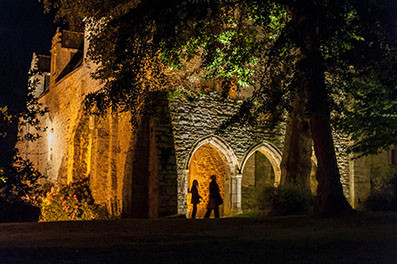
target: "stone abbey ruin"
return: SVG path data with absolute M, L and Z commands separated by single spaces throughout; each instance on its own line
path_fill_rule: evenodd
M 240 102 L 239 95 L 226 99 L 215 89 L 192 100 L 177 96 L 171 96 L 171 91 L 154 91 L 155 103 L 151 104 L 153 115 L 146 116 L 138 130 L 134 130 L 129 112 L 109 112 L 103 117 L 85 114 L 83 102 L 86 95 L 99 89 L 101 82 L 90 77 L 94 67 L 85 60 L 87 44 L 83 34 L 69 31 L 57 31 L 52 41 L 51 56 L 34 55 L 32 65 L 39 72 L 36 76 L 40 81 L 34 93 L 40 103 L 49 110 L 40 120 L 45 128 L 39 139 L 33 142 L 19 142 L 19 148 L 23 157 L 30 159 L 41 173 L 47 176 L 47 180 L 56 185 L 66 184 L 86 177 L 90 177 L 90 187 L 96 203 L 105 207 L 110 215 L 133 217 L 155 217 L 179 214 L 189 215 L 190 205 L 188 190 L 195 178 L 199 183 L 199 191 L 203 199 L 198 208 L 198 217 L 203 217 L 208 199 L 209 176 L 215 173 L 225 203 L 220 207 L 221 215 L 226 216 L 248 211 L 252 208 L 257 191 L 266 184 L 276 185 L 280 180 L 280 167 L 283 145 L 283 127 L 271 131 L 263 127 L 253 127 L 246 125 L 232 124 L 223 129 L 218 129 L 239 111 Z M 348 142 L 346 138 L 334 136 L 340 173 L 345 196 L 354 208 L 361 207 L 373 188 L 374 176 L 384 175 L 397 160 L 395 149 L 373 156 L 353 160 L 343 150 Z M 311 178 L 314 182 L 316 162 L 313 158 Z

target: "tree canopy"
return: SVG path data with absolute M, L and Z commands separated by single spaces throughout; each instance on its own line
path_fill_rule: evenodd
M 18 128 L 25 126 L 30 126 L 30 133 L 25 134 L 27 140 L 33 140 L 37 138 L 38 134 L 34 132 L 34 128 L 40 129 L 38 116 L 44 114 L 45 110 L 38 103 L 36 99 L 33 95 L 33 91 L 38 81 L 33 79 L 29 82 L 26 94 L 19 94 L 20 88 L 22 82 L 20 78 L 16 78 L 16 69 L 11 58 L 8 56 L 2 55 L 4 66 L 0 70 L 4 75 L 1 74 L 0 85 L 4 92 L 0 101 L 0 149 L 1 147 L 0 159 L 0 221 L 10 221 L 31 220 L 32 215 L 28 215 L 32 212 L 22 199 L 25 196 L 37 190 L 39 183 L 39 179 L 43 177 L 34 167 L 32 162 L 23 158 L 16 147 L 16 143 L 18 138 Z M 36 215 L 38 210 L 33 210 Z M 21 214 L 23 211 L 26 215 Z M 23 105 L 21 101 L 25 101 Z
M 99 108 L 117 107 L 123 110 L 135 110 L 150 89 L 167 86 L 167 68 L 182 68 L 185 62 L 200 56 L 205 78 L 216 78 L 222 81 L 226 91 L 232 82 L 242 86 L 255 86 L 254 95 L 245 103 L 245 115 L 250 121 L 260 114 L 269 117 L 266 122 L 274 123 L 283 118 L 286 111 L 290 111 L 293 99 L 297 96 L 303 99 L 318 162 L 317 178 L 319 182 L 316 209 L 320 214 L 333 214 L 349 208 L 343 195 L 331 131 L 331 112 L 334 111 L 332 125 L 355 140 L 351 150 L 366 154 L 375 152 L 380 148 L 396 143 L 396 131 L 397 96 L 394 73 L 396 66 L 396 20 L 394 16 L 397 6 L 390 0 L 373 1 L 331 0 L 302 1 L 290 0 L 231 0 L 215 1 L 201 0 L 172 1 L 151 0 L 85 1 L 63 0 L 43 0 L 46 9 L 58 8 L 58 17 L 66 20 L 72 28 L 81 29 L 84 18 L 90 32 L 89 58 L 100 66 L 94 76 L 105 81 L 105 86 L 96 93 L 89 96 L 89 103 L 95 102 Z

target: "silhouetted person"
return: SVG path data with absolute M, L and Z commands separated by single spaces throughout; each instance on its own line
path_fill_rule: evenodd
M 210 194 L 209 195 L 209 201 L 207 207 L 207 211 L 204 218 L 209 218 L 212 210 L 214 210 L 214 212 L 215 218 L 219 218 L 219 208 L 218 208 L 223 202 L 219 191 L 219 187 L 217 183 L 216 182 L 216 176 L 212 174 L 211 179 L 212 181 L 210 182 L 209 189 Z
M 201 203 L 200 202 L 201 197 L 202 198 L 199 194 L 198 189 L 198 181 L 196 180 L 194 180 L 192 184 L 191 190 L 190 191 L 192 195 L 191 200 L 191 204 L 193 205 L 193 209 L 192 213 L 191 218 L 194 219 L 196 218 L 197 208 L 197 204 Z

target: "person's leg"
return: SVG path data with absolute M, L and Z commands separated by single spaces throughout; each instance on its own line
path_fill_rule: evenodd
M 191 218 L 194 219 L 196 218 L 197 206 L 197 204 L 193 204 L 193 209 Z
M 219 218 L 219 208 L 217 205 L 214 209 L 215 218 Z
M 205 218 L 209 218 L 210 217 L 211 211 L 213 209 L 207 209 L 207 211 L 204 217 Z

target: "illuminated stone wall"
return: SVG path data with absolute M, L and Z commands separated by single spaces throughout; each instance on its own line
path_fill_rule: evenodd
M 274 173 L 271 164 L 263 154 L 257 151 L 249 158 L 243 170 L 242 181 L 242 208 L 243 212 L 257 211 L 258 207 L 258 201 L 260 201 L 263 190 L 265 186 L 274 186 Z
M 213 136 L 219 138 L 228 145 L 240 164 L 252 147 L 265 141 L 272 143 L 276 148 L 281 149 L 283 132 L 281 128 L 277 128 L 273 131 L 260 127 L 253 127 L 236 123 L 231 125 L 224 129 L 220 129 L 223 124 L 238 113 L 241 103 L 239 101 L 223 97 L 218 93 L 213 92 L 208 95 L 195 98 L 192 102 L 182 98 L 174 98 L 170 99 L 169 106 L 171 115 L 173 134 L 173 138 L 175 145 L 176 161 L 178 176 L 178 213 L 184 214 L 188 212 L 187 191 L 191 184 L 186 173 L 190 171 L 188 165 L 191 159 L 192 152 L 198 142 L 206 138 Z M 224 209 L 231 206 L 225 200 Z M 234 174 L 241 173 L 238 167 Z M 225 165 L 230 167 L 232 165 L 226 162 Z
M 199 218 L 204 217 L 209 199 L 209 185 L 211 181 L 210 176 L 212 175 L 216 175 L 216 180 L 218 184 L 220 191 L 221 196 L 224 200 L 225 194 L 225 181 L 227 178 L 226 173 L 231 174 L 230 173 L 224 163 L 224 159 L 220 153 L 215 148 L 208 144 L 206 144 L 198 149 L 194 154 L 191 160 L 189 168 L 189 183 L 188 185 L 190 189 L 194 180 L 197 180 L 199 184 L 198 188 L 200 196 L 202 196 L 201 201 L 197 208 L 197 217 Z M 188 198 L 189 211 L 189 215 L 191 215 L 192 205 Z M 224 215 L 223 214 L 223 206 L 219 206 L 220 216 Z
M 216 174 L 224 200 L 221 212 L 226 216 L 238 212 L 254 195 L 245 189 L 264 178 L 244 172 L 244 163 L 248 172 L 253 165 L 249 159 L 254 147 L 266 143 L 261 150 L 268 151 L 259 155 L 258 159 L 268 157 L 269 161 L 264 168 L 256 168 L 262 170 L 273 171 L 273 176 L 278 175 L 275 171 L 280 161 L 283 142 L 283 125 L 272 130 L 245 124 L 233 123 L 225 128 L 221 127 L 238 113 L 241 101 L 223 97 L 220 93 L 210 92 L 189 100 L 182 96 L 176 97 L 165 91 L 152 93 L 152 99 L 148 103 L 149 114 L 139 117 L 140 124 L 139 129 L 134 129 L 130 122 L 130 113 L 115 113 L 110 111 L 105 117 L 89 116 L 83 112 L 83 100 L 88 93 L 98 90 L 101 86 L 100 82 L 92 79 L 90 75 L 96 66 L 86 64 L 83 54 L 80 61 L 73 59 L 80 53 L 74 48 L 66 48 L 60 31 L 53 39 L 50 89 L 39 97 L 38 101 L 50 110 L 41 119 L 44 130 L 40 132 L 41 136 L 36 142 L 18 142 L 23 157 L 30 159 L 39 170 L 54 184 L 61 185 L 86 177 L 90 177 L 91 190 L 96 202 L 106 208 L 111 216 L 153 217 L 189 213 L 188 189 L 195 178 L 199 181 L 201 194 L 204 198 L 199 207 L 198 216 L 203 216 L 208 198 L 209 175 Z M 338 161 L 341 173 L 341 180 L 346 197 L 357 207 L 370 193 L 370 174 L 380 172 L 379 166 L 385 166 L 383 156 L 370 162 L 363 160 L 352 162 L 345 153 L 345 146 L 349 143 L 345 137 L 334 135 Z M 24 128 L 25 132 L 34 132 L 32 128 Z
M 346 148 L 349 143 L 348 139 L 344 136 L 336 133 L 333 133 L 334 142 L 336 154 L 341 180 L 341 182 L 343 189 L 344 194 L 347 199 L 350 203 L 352 203 L 351 198 L 352 198 L 350 192 L 351 192 L 350 187 L 351 176 L 352 176 L 349 171 L 349 165 L 350 159 L 347 153 L 346 152 Z
M 96 202 L 106 208 L 111 215 L 121 215 L 130 201 L 130 186 L 126 187 L 131 179 L 131 173 L 133 136 L 129 113 L 118 114 L 110 113 L 102 118 L 86 115 L 83 110 L 83 100 L 88 93 L 98 90 L 101 86 L 100 82 L 92 79 L 90 75 L 93 67 L 87 64 L 83 57 L 75 65 L 70 65 L 71 59 L 78 51 L 69 47 L 64 47 L 65 40 L 60 31 L 53 38 L 50 90 L 38 97 L 39 103 L 48 108 L 48 112 L 41 119 L 42 127 L 47 129 L 40 132 L 41 136 L 36 142 L 20 142 L 19 147 L 23 156 L 31 160 L 39 171 L 48 177 L 47 180 L 57 185 L 65 184 L 89 176 L 92 193 Z M 25 128 L 25 132 L 29 130 L 33 131 L 33 128 Z M 69 67 L 69 71 L 64 70 Z M 63 77 L 58 79 L 58 75 Z
M 283 139 L 282 127 L 272 131 L 257 127 L 252 127 L 244 125 L 234 124 L 223 130 L 218 129 L 220 126 L 237 112 L 239 108 L 239 102 L 231 99 L 225 99 L 219 94 L 213 93 L 209 95 L 200 97 L 192 101 L 188 101 L 182 98 L 175 98 L 171 100 L 169 104 L 171 111 L 177 163 L 178 171 L 178 213 L 187 213 L 187 206 L 186 195 L 189 183 L 185 172 L 190 170 L 186 166 L 189 162 L 191 152 L 197 142 L 211 136 L 215 136 L 220 138 L 229 145 L 236 156 L 240 164 L 250 148 L 264 141 L 271 143 L 278 149 L 282 149 Z M 384 168 L 381 170 L 389 171 L 390 166 L 387 163 L 387 157 L 383 154 L 371 158 L 371 163 L 362 159 L 353 162 L 346 152 L 346 147 L 349 143 L 348 139 L 343 135 L 333 134 L 337 158 L 340 171 L 342 187 L 345 195 L 350 204 L 356 208 L 362 207 L 364 202 L 370 193 L 370 179 L 379 171 L 379 167 Z M 316 184 L 314 175 L 312 175 L 313 188 Z M 243 170 L 240 166 L 238 169 Z

